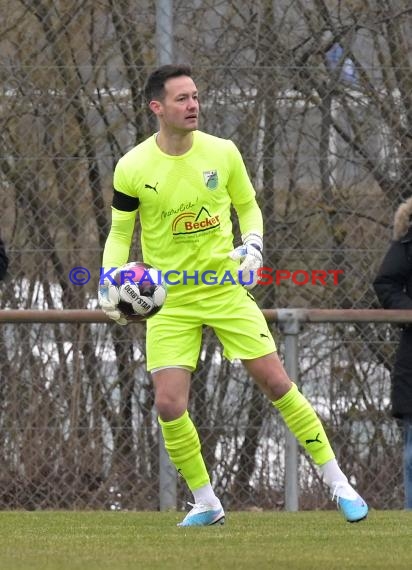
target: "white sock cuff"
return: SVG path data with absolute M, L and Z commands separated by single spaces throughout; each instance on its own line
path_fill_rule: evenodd
M 192 491 L 194 498 L 195 503 L 199 504 L 209 505 L 215 508 L 221 507 L 220 501 L 216 496 L 210 483 L 209 483 L 201 487 Z
M 342 471 L 339 466 L 335 458 L 318 467 L 323 475 L 325 483 L 330 487 L 337 484 L 338 482 L 347 483 L 348 479 Z

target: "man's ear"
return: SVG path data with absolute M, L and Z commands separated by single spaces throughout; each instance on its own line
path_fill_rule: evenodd
M 154 114 L 158 116 L 161 112 L 162 106 L 160 102 L 155 100 L 151 100 L 149 104 L 149 107 Z

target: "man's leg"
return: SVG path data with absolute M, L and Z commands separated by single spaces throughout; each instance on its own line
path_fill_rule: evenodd
M 404 444 L 403 454 L 404 458 L 404 481 L 405 503 L 405 509 L 412 509 L 412 418 L 403 418 Z
M 368 510 L 367 505 L 348 482 L 347 478 L 340 469 L 322 424 L 312 406 L 289 379 L 285 370 L 276 352 L 256 359 L 243 361 L 248 371 L 281 414 L 288 427 L 309 454 L 322 473 L 325 481 L 331 489 L 334 497 L 336 497 L 339 506 L 344 515 L 349 522 L 356 522 L 366 517 Z
M 224 522 L 224 511 L 210 484 L 210 479 L 201 452 L 201 447 L 197 431 L 187 411 L 191 375 L 188 369 L 177 367 L 163 368 L 152 371 L 152 375 L 155 389 L 155 401 L 166 449 L 171 460 L 180 474 L 185 480 L 193 494 L 194 498 L 193 507 L 180 526 L 204 526 Z
M 322 472 L 325 482 L 331 487 L 333 495 L 336 499 L 347 520 L 353 522 L 360 520 L 366 516 L 368 509 L 364 501 L 349 484 L 346 477 L 340 469 L 322 425 L 313 408 L 289 378 L 276 352 L 276 346 L 264 316 L 250 294 L 241 288 L 233 287 L 223 296 L 219 306 L 213 310 L 209 307 L 207 324 L 213 327 L 224 348 L 224 355 L 231 360 L 237 358 L 241 359 L 250 374 L 281 414 L 288 427 L 311 456 Z

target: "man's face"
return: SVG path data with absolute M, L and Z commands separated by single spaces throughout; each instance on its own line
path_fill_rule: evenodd
M 152 110 L 160 120 L 162 127 L 167 129 L 172 132 L 190 132 L 198 128 L 199 103 L 197 88 L 192 78 L 185 76 L 168 79 L 165 83 L 165 95 L 161 101 L 152 101 L 150 105 Z

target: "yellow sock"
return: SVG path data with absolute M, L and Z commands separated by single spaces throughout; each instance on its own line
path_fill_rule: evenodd
M 307 451 L 318 466 L 324 464 L 335 457 L 321 422 L 313 408 L 303 395 L 299 391 L 294 383 L 292 387 L 281 399 L 271 402 L 280 412 L 286 424 L 290 430 L 295 436 L 299 442 Z
M 198 435 L 195 427 L 186 410 L 183 415 L 175 420 L 165 422 L 159 418 L 159 423 L 161 427 L 166 449 L 171 460 L 188 485 L 190 490 L 192 491 L 206 485 L 210 480 L 201 452 L 201 447 Z

